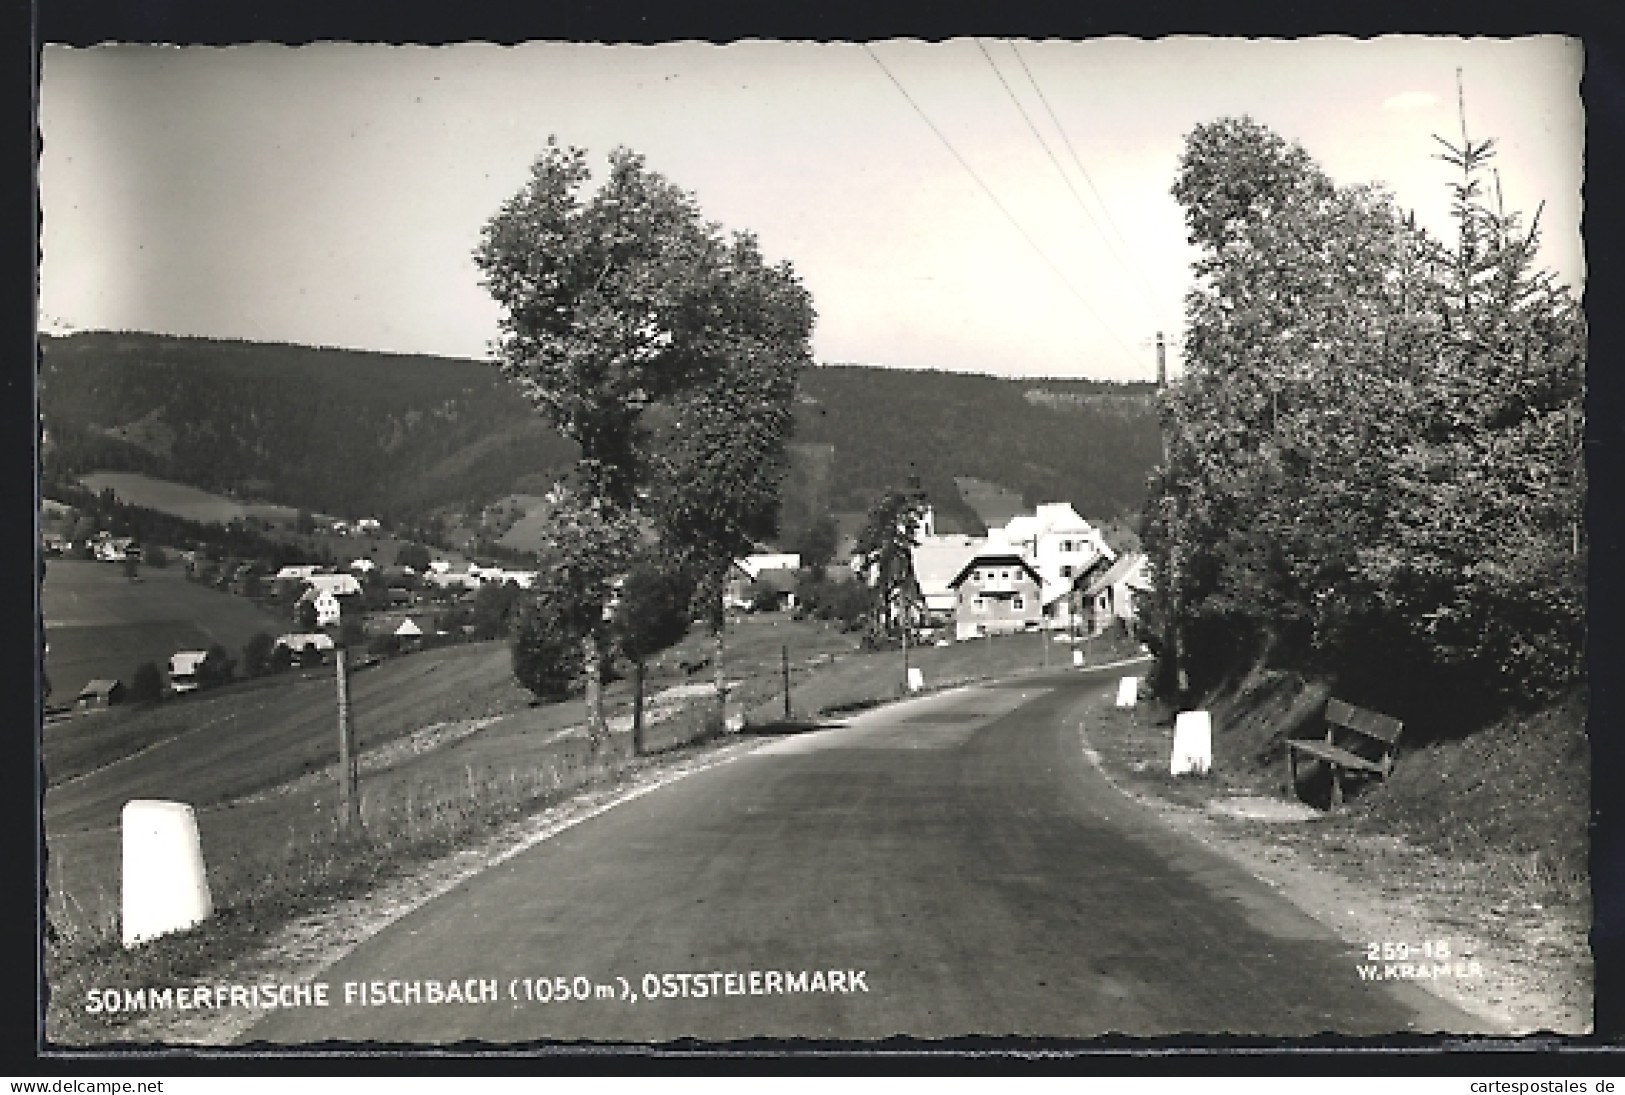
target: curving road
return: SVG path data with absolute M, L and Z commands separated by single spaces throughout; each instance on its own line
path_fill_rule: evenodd
M 487 871 L 395 923 L 325 972 L 331 1006 L 279 1009 L 247 1032 L 243 1042 L 383 1041 L 392 1043 L 721 1040 L 758 1037 L 863 1040 L 890 1037 L 1168 1035 L 1189 1032 L 1287 1036 L 1479 1029 L 1483 1024 L 1413 987 L 1360 982 L 1357 952 L 1269 888 L 1111 789 L 1082 755 L 1077 729 L 1083 707 L 1121 673 L 1058 673 L 946 693 L 858 716 L 843 725 L 780 738 L 752 753 L 635 798 Z

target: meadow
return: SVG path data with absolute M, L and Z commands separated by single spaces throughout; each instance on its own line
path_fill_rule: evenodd
M 242 502 L 178 483 L 137 473 L 99 471 L 80 477 L 86 488 L 98 493 L 111 488 L 121 502 L 169 514 L 196 522 L 228 524 L 234 519 L 250 517 L 287 528 L 293 527 L 298 513 L 295 509 L 270 503 Z
M 138 581 L 127 578 L 119 565 L 86 560 L 49 557 L 41 596 L 47 646 L 45 668 L 52 687 L 51 703 L 68 703 L 89 680 L 115 678 L 129 685 L 137 666 L 150 660 L 162 671 L 175 651 L 206 648 L 218 641 L 236 658 L 247 640 L 260 631 L 274 636 L 292 628 L 291 621 L 280 619 L 249 600 L 188 581 L 178 563 L 164 568 L 142 566 Z

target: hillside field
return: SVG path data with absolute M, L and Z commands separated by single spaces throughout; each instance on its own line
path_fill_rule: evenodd
M 274 636 L 291 629 L 291 622 L 274 617 L 249 600 L 188 582 L 181 567 L 142 568 L 139 582 L 127 579 L 118 565 L 83 560 L 54 558 L 47 561 L 42 600 L 47 648 L 45 668 L 52 684 L 52 703 L 68 703 L 90 679 L 119 678 L 128 686 L 137 666 L 150 660 L 163 670 L 172 654 L 182 649 L 204 649 L 218 641 L 236 658 L 247 640 L 260 631 Z
M 196 488 L 138 473 L 107 471 L 97 471 L 80 477 L 84 486 L 97 494 L 110 488 L 122 503 L 165 513 L 195 522 L 226 524 L 237 518 L 251 517 L 289 528 L 295 525 L 297 511 L 289 507 L 266 503 L 245 503 Z

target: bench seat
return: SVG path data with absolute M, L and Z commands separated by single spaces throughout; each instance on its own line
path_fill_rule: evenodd
M 1331 807 L 1334 811 L 1343 800 L 1343 778 L 1345 773 L 1386 778 L 1392 769 L 1397 740 L 1403 729 L 1403 723 L 1397 719 L 1331 698 L 1327 703 L 1324 718 L 1326 730 L 1324 740 L 1293 739 L 1286 741 L 1288 766 L 1288 794 L 1297 794 L 1297 765 L 1300 754 L 1317 759 L 1331 769 Z M 1374 757 L 1362 755 L 1345 746 L 1355 746 Z
M 1289 748 L 1335 764 L 1344 768 L 1381 774 L 1385 773 L 1384 766 L 1347 750 L 1321 741 L 1301 740 L 1290 740 L 1286 743 Z

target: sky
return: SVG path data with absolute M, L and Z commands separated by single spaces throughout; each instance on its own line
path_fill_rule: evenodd
M 1543 262 L 1577 290 L 1584 280 L 1580 228 L 1583 133 L 1580 45 L 1557 37 L 1508 40 L 1409 38 L 1274 40 L 1220 39 L 985 40 L 627 45 L 552 43 L 423 47 L 333 43 L 299 46 L 45 48 L 40 82 L 41 328 L 135 330 L 485 359 L 500 319 L 471 259 L 482 226 L 520 186 L 549 135 L 586 150 L 600 177 L 609 150 L 626 145 L 695 197 L 709 220 L 756 234 L 770 260 L 789 260 L 814 297 L 817 360 L 1025 376 L 1154 379 L 1156 332 L 1165 332 L 1174 369 L 1192 252 L 1171 188 L 1184 138 L 1198 123 L 1245 113 L 1305 148 L 1338 184 L 1381 182 L 1439 238 L 1449 238 L 1449 169 L 1432 135 L 1458 137 L 1456 70 L 1461 69 L 1470 135 L 1494 138 L 1506 207 L 1531 214 L 1542 202 Z

